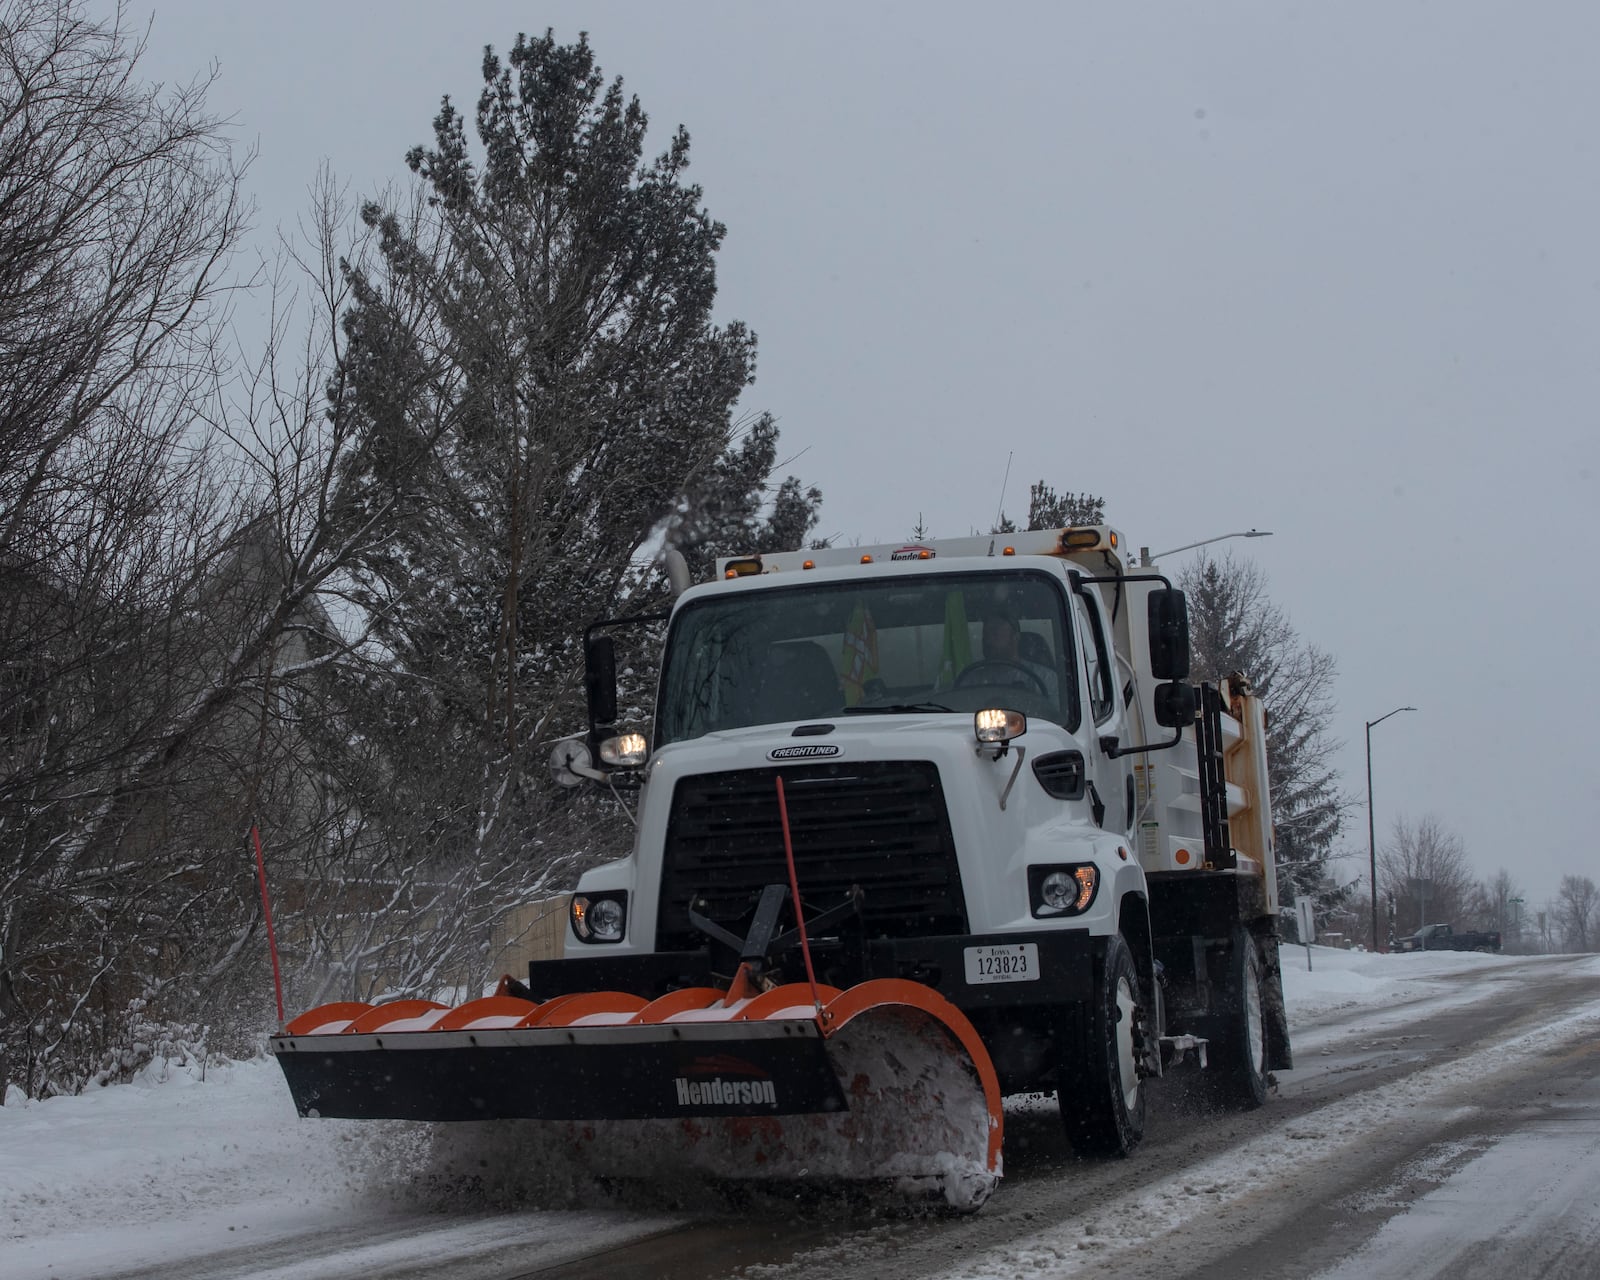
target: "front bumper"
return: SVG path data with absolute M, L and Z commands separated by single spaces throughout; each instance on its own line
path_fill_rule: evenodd
M 1097 940 L 1082 930 L 1037 930 L 1015 933 L 872 939 L 861 943 L 822 938 L 811 944 L 819 980 L 841 987 L 875 978 L 904 978 L 933 988 L 963 1011 L 1085 1003 L 1092 997 Z M 577 991 L 616 990 L 652 999 L 682 987 L 725 985 L 732 974 L 715 972 L 710 950 L 583 956 L 529 963 L 528 988 L 537 1001 Z M 1014 948 L 1024 943 L 1037 946 L 1037 974 L 1027 980 L 969 983 L 966 977 L 966 949 L 981 946 Z M 798 952 L 790 952 L 782 960 L 799 967 Z

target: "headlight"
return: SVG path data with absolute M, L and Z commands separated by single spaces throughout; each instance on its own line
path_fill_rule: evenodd
M 974 718 L 974 731 L 978 743 L 988 745 L 1002 745 L 1025 733 L 1027 728 L 1026 716 L 1022 712 L 998 708 L 985 708 L 976 712 Z
M 573 934 L 586 943 L 615 943 L 623 940 L 626 923 L 626 893 L 619 891 L 589 895 L 573 895 L 569 910 Z
M 648 755 L 648 742 L 644 735 L 639 733 L 627 733 L 606 739 L 600 743 L 599 754 L 603 763 L 614 768 L 635 768 L 644 764 Z
M 1093 902 L 1098 888 L 1098 868 L 1093 864 L 1069 864 L 1029 868 L 1031 906 L 1034 917 L 1046 917 L 1083 914 Z
M 594 902 L 590 910 L 589 923 L 596 941 L 618 941 L 623 937 L 624 914 L 622 905 L 616 898 L 600 898 Z

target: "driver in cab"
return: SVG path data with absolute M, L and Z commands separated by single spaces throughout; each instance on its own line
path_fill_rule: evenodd
M 983 663 L 1012 667 L 1016 671 L 1008 677 L 991 667 L 991 673 L 1000 675 L 994 683 L 1009 683 L 1043 692 L 1053 704 L 1059 701 L 1059 683 L 1055 669 L 1039 658 L 1049 659 L 1048 647 L 1041 638 L 1030 633 L 1025 636 L 1017 622 L 1007 614 L 995 613 L 985 617 L 982 632 Z M 1031 643 L 1037 648 L 1026 651 L 1023 645 Z

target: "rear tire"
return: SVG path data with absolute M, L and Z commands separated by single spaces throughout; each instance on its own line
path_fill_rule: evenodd
M 1141 1007 L 1139 974 L 1130 948 L 1120 934 L 1110 937 L 1103 966 L 1103 977 L 1088 1013 L 1088 1026 L 1080 1054 L 1065 1053 L 1058 1074 L 1058 1104 L 1069 1141 L 1080 1155 L 1126 1156 L 1144 1135 L 1146 1104 L 1143 1079 L 1138 1072 L 1138 1058 L 1143 1049 L 1140 1022 L 1147 1016 Z
M 1259 1107 L 1266 1101 L 1269 1080 L 1266 1068 L 1267 1028 L 1264 996 L 1265 968 L 1258 945 L 1248 929 L 1236 929 L 1220 998 L 1219 1029 L 1210 1042 L 1208 1072 L 1211 1095 L 1219 1105 L 1246 1111 Z

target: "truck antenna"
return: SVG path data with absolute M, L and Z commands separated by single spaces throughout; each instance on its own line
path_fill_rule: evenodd
M 1014 451 L 1008 451 L 1008 456 L 1000 493 L 1000 498 L 997 507 L 997 513 L 993 524 L 997 531 L 1002 521 L 1004 497 L 1009 478 L 1009 473 L 1014 455 Z

